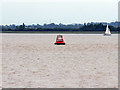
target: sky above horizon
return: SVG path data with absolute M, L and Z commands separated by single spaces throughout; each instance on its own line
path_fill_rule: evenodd
M 45 23 L 50 24 L 48 23 L 53 23 L 60 24 L 58 23 L 69 24 L 79 23 L 92 22 L 110 22 L 117 21 L 118 19 L 118 1 L 120 0 L 2 0 L 1 5 L 1 16 L 0 14 L 1 19 L 0 24 L 4 25 L 9 24 L 18 24 L 18 25 L 23 23 L 28 24 L 41 24 L 41 25 Z

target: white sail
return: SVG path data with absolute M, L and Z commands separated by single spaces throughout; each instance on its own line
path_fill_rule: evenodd
M 110 29 L 109 29 L 108 25 L 107 25 L 105 33 L 107 35 L 111 35 Z

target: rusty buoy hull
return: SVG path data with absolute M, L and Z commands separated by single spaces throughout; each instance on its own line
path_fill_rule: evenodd
M 53 43 L 56 45 L 65 45 L 65 43 Z

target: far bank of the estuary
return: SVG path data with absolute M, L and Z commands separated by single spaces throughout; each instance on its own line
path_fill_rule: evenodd
M 104 34 L 106 32 L 104 31 L 1 31 L 0 33 L 42 33 L 46 34 L 51 33 L 55 33 L 68 34 Z M 119 34 L 119 32 L 117 31 L 113 31 L 110 33 L 115 34 Z

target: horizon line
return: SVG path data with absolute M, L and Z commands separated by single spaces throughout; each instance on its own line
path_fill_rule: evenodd
M 83 24 L 87 23 L 85 24 L 90 23 L 107 23 L 108 24 L 112 22 L 120 22 L 119 20 L 117 21 L 113 21 L 109 22 L 105 21 L 97 21 L 93 22 L 95 21 L 81 23 L 71 23 L 67 24 L 63 23 L 54 23 L 56 22 L 47 23 L 39 24 L 41 23 L 36 23 L 26 24 L 28 23 L 25 24 L 25 22 L 24 22 L 20 24 L 10 23 L 12 24 L 0 24 L 1 25 L 20 25 L 24 23 L 25 25 L 35 25 L 40 24 L 38 25 L 51 24 L 53 23 L 57 25 L 61 24 L 65 25 L 78 24 Z

